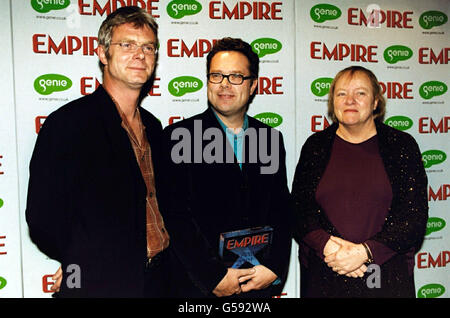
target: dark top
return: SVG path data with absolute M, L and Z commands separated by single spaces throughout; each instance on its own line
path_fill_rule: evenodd
M 379 154 L 392 190 L 392 199 L 386 216 L 380 230 L 368 238 L 368 242 L 373 242 L 388 248 L 395 253 L 383 263 L 375 259 L 376 264 L 380 265 L 381 288 L 368 288 L 366 282 L 369 272 L 362 278 L 348 278 L 332 271 L 305 240 L 308 234 L 318 230 L 323 230 L 329 235 L 344 237 L 340 231 L 345 230 L 342 226 L 338 229 L 325 212 L 323 207 L 316 199 L 317 189 L 329 164 L 338 125 L 334 124 L 324 130 L 309 137 L 303 146 L 295 174 L 292 191 L 296 212 L 296 229 L 294 234 L 299 246 L 300 261 L 302 266 L 301 283 L 302 296 L 319 297 L 413 297 L 415 292 L 413 275 L 409 269 L 411 252 L 419 249 L 423 241 L 428 217 L 427 180 L 419 149 L 416 142 L 409 134 L 402 132 L 376 121 Z
M 270 257 L 260 262 L 278 276 L 283 282 L 286 278 L 289 260 L 291 241 L 291 209 L 289 191 L 287 185 L 285 161 L 285 151 L 281 133 L 249 116 L 248 119 L 249 129 L 255 130 L 258 141 L 246 142 L 243 154 L 242 171 L 236 159 L 230 163 L 224 156 L 234 153 L 213 111 L 209 107 L 206 111 L 193 117 L 166 127 L 163 133 L 164 137 L 166 173 L 164 178 L 169 194 L 164 210 L 164 220 L 171 236 L 171 244 L 192 279 L 192 290 L 186 292 L 185 297 L 201 297 L 212 296 L 211 292 L 224 276 L 227 270 L 219 255 L 220 233 L 260 226 L 271 226 L 274 230 Z M 258 156 L 256 161 L 251 159 L 251 151 L 273 151 L 278 154 L 272 163 L 279 164 L 274 173 L 262 173 L 260 168 L 271 165 L 263 163 L 263 156 Z M 185 154 L 189 153 L 191 162 L 174 163 L 171 156 L 172 149 L 179 149 L 180 141 L 171 139 L 173 134 L 181 133 L 185 136 L 182 140 L 187 146 Z M 205 135 L 214 131 L 219 134 L 213 140 L 221 145 L 223 151 L 216 149 L 217 160 L 208 163 L 202 155 L 211 152 L 212 140 Z M 273 294 L 280 294 L 283 283 L 271 287 L 261 292 L 248 294 L 254 297 L 267 297 Z M 265 138 L 261 132 L 267 133 Z M 247 296 L 244 292 L 239 296 Z
M 366 242 L 369 246 L 376 262 L 381 265 L 395 253 L 383 244 L 367 240 L 381 230 L 392 199 L 392 189 L 378 150 L 378 137 L 377 135 L 359 144 L 350 143 L 336 135 L 332 150 L 330 161 L 316 191 L 316 200 L 323 208 L 327 216 L 343 238 L 354 243 Z M 323 230 L 317 230 L 305 236 L 305 242 L 316 250 L 321 257 L 323 256 L 323 249 L 330 236 Z
M 121 124 L 122 120 L 112 100 L 103 87 L 99 86 L 95 92 L 71 102 L 49 115 L 39 133 L 30 164 L 30 174 L 26 213 L 31 239 L 45 254 L 61 263 L 64 274 L 59 295 L 69 297 L 144 297 L 144 280 L 146 256 L 146 187 L 128 136 Z M 160 155 L 162 127 L 159 121 L 145 109 L 139 108 L 146 135 L 151 147 L 156 186 L 159 190 L 161 173 Z M 81 270 L 81 283 L 79 288 L 71 288 L 65 282 L 67 276 L 66 269 L 69 264 L 77 264 Z

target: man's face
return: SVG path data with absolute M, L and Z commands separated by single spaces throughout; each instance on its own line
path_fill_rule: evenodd
M 103 47 L 99 45 L 99 57 L 101 61 L 105 66 L 104 71 L 104 80 L 109 82 L 119 87 L 123 87 L 140 90 L 144 83 L 149 79 L 153 72 L 155 67 L 155 55 L 144 54 L 143 50 L 139 47 L 134 51 L 127 51 L 119 45 L 111 44 L 109 50 L 109 58 L 107 58 Z M 136 28 L 131 23 L 127 23 L 118 26 L 113 29 L 113 33 L 111 43 L 121 43 L 126 42 L 131 43 L 135 43 L 139 45 L 148 44 L 156 44 L 156 38 L 154 32 L 147 26 Z
M 220 84 L 215 84 L 208 82 L 207 89 L 207 94 L 209 102 L 220 117 L 230 117 L 238 115 L 243 117 L 246 111 L 246 107 L 249 99 L 256 87 L 258 81 L 251 79 L 246 80 L 240 85 L 231 85 L 226 77 Z M 244 76 L 250 76 L 249 66 L 249 62 L 246 56 L 239 52 L 233 51 L 222 51 L 215 54 L 212 59 L 210 65 L 209 73 L 221 73 L 225 75 L 232 74 L 240 74 Z

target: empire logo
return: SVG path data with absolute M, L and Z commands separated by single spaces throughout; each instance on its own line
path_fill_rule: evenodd
M 256 94 L 259 95 L 280 95 L 284 94 L 282 88 L 283 82 L 282 84 L 283 78 L 284 77 L 275 77 L 271 78 L 267 77 L 259 77 L 258 80 L 258 84 Z
M 5 234 L 4 236 L 0 236 L 0 256 L 3 255 L 7 255 L 7 253 L 5 249 L 4 249 L 5 247 L 5 243 L 1 243 L 3 239 L 4 241 L 6 238 Z
M 98 42 L 97 37 L 85 36 L 80 37 L 68 35 L 63 37 L 59 42 L 54 40 L 51 35 L 45 34 L 34 34 L 32 38 L 33 48 L 33 52 L 39 54 L 51 54 L 72 55 L 75 53 L 80 53 L 85 56 L 92 56 L 97 53 L 97 47 L 96 43 Z
M 359 26 L 363 25 L 369 27 L 380 27 L 383 25 L 388 28 L 398 28 L 411 29 L 413 28 L 411 15 L 413 15 L 413 11 L 408 11 L 402 12 L 394 10 L 380 10 L 380 8 L 376 6 L 370 6 L 364 10 L 360 8 L 349 8 L 347 12 L 348 14 L 348 25 L 352 25 Z
M 101 83 L 98 79 L 94 77 L 90 77 L 86 76 L 87 77 L 82 77 L 80 80 L 80 92 L 82 96 L 88 95 L 94 92 L 101 84 Z M 161 92 L 157 90 L 160 88 L 159 83 L 161 79 L 159 77 L 155 77 L 153 84 L 149 92 L 148 93 L 149 96 L 161 96 Z
M 318 132 L 323 130 L 330 126 L 330 124 L 326 117 L 325 116 L 317 115 L 313 115 L 311 118 L 311 132 Z
M 433 267 L 433 268 L 440 267 L 446 267 L 449 262 L 450 264 L 450 251 L 441 251 L 440 253 L 433 257 L 432 253 L 422 252 L 417 254 L 417 268 L 419 269 L 423 269 Z
M 185 43 L 183 39 L 169 39 L 167 43 L 167 53 L 168 57 L 199 57 L 201 58 L 210 51 L 213 46 L 217 40 L 198 39 L 190 46 Z
M 450 184 L 444 184 L 440 186 L 437 191 L 434 191 L 432 187 L 430 186 L 429 185 L 428 194 L 428 201 L 443 201 L 448 200 L 446 199 L 450 197 Z
M 314 41 L 310 43 L 310 55 L 312 59 L 328 60 L 339 61 L 349 60 L 355 62 L 363 62 L 376 63 L 378 62 L 376 49 L 379 48 L 375 45 L 366 46 L 359 44 L 354 44 L 338 43 L 334 45 L 331 49 L 323 42 Z
M 96 0 L 78 0 L 78 10 L 81 15 L 94 15 L 92 16 L 101 15 L 99 16 L 108 15 L 118 9 L 118 8 L 126 6 L 137 6 L 144 9 L 154 17 L 157 18 L 161 17 L 157 13 L 158 8 L 157 3 L 159 3 L 159 0 L 110 0 L 106 1 Z M 99 4 L 102 3 L 103 5 Z
M 391 99 L 413 99 L 413 96 L 411 95 L 412 91 L 411 85 L 412 87 L 413 83 L 411 82 L 407 82 L 403 83 L 397 82 L 379 82 L 382 89 L 382 93 L 385 94 L 386 98 Z
M 255 235 L 251 237 L 246 237 L 239 239 L 231 239 L 227 241 L 226 248 L 229 250 L 246 247 L 248 246 L 252 246 L 264 244 L 268 244 L 269 242 L 269 237 L 270 239 L 269 233 L 259 235 Z
M 419 118 L 419 122 L 418 131 L 420 134 L 435 133 L 448 133 L 450 129 L 450 116 L 446 116 L 437 121 L 430 117 L 423 117 Z
M 419 64 L 448 64 L 448 63 L 450 59 L 450 48 L 444 48 L 439 51 L 439 53 L 437 53 L 431 48 L 425 47 L 423 47 L 419 49 L 418 60 Z
M 35 119 L 35 130 L 36 134 L 38 134 L 40 130 L 41 129 L 44 122 L 47 117 L 48 116 L 37 116 Z
M 270 3 L 262 1 L 255 1 L 251 2 L 245 1 L 239 1 L 235 3 L 234 7 L 228 7 L 225 1 L 211 1 L 209 4 L 209 15 L 210 19 L 228 19 L 243 20 L 247 18 L 250 18 L 254 20 L 282 20 L 282 2 L 274 2 Z
M 4 175 L 4 171 L 0 170 L 0 174 L 0 175 Z M 0 155 L 0 159 L 3 159 L 3 157 L 4 156 Z M 2 164 L 1 163 L 0 161 L 0 169 L 1 169 Z

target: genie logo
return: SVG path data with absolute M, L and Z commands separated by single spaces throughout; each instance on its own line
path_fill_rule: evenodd
M 430 168 L 431 166 L 439 164 L 445 161 L 447 156 L 446 153 L 440 150 L 429 150 L 422 153 L 422 158 L 424 165 L 425 168 Z
M 442 12 L 438 11 L 427 11 L 422 14 L 419 19 L 419 23 L 422 28 L 426 29 L 430 29 L 436 26 L 439 26 L 445 24 L 448 20 L 448 19 L 447 15 Z
M 273 128 L 279 126 L 283 122 L 283 118 L 278 114 L 270 112 L 265 112 L 256 115 L 253 117 Z
M 442 95 L 446 93 L 448 88 L 446 84 L 442 82 L 438 81 L 430 81 L 422 84 L 419 89 L 419 93 L 422 98 L 426 99 L 430 99 L 436 96 L 438 96 Z
M 262 38 L 254 40 L 251 44 L 251 46 L 254 52 L 261 58 L 265 56 L 265 55 L 272 54 L 279 52 L 281 50 L 282 46 L 281 42 L 275 39 L 271 38 Z
M 426 236 L 434 232 L 440 231 L 441 230 L 446 226 L 446 222 L 443 219 L 435 217 L 430 217 L 427 222 L 426 235 L 425 233 Z
M 31 0 L 31 5 L 34 10 L 40 13 L 47 13 L 52 10 L 60 10 L 65 8 L 69 6 L 70 4 L 70 0 Z
M 0 208 L 3 207 L 4 203 L 4 202 L 0 197 Z
M 46 74 L 38 77 L 34 82 L 34 87 L 37 92 L 42 95 L 48 95 L 58 91 L 63 91 L 69 89 L 72 85 L 72 81 L 67 77 L 63 75 L 57 74 Z
M 341 16 L 342 12 L 341 11 L 338 7 L 328 4 L 319 4 L 311 8 L 310 13 L 312 20 L 318 23 L 322 23 L 328 20 L 333 20 L 337 19 Z
M 168 4 L 166 9 L 169 16 L 175 19 L 180 19 L 188 15 L 194 15 L 196 14 L 202 10 L 202 5 L 198 2 L 194 0 L 176 0 L 172 1 Z
M 410 129 L 413 125 L 413 121 L 409 118 L 405 116 L 394 116 L 385 120 L 385 124 L 389 126 L 402 131 Z
M 179 97 L 185 95 L 185 94 L 195 92 L 199 90 L 203 87 L 203 82 L 197 78 L 196 77 L 188 76 L 182 76 L 173 79 L 169 82 L 168 87 L 169 92 L 174 96 Z
M 413 51 L 409 48 L 405 46 L 399 45 L 395 45 L 387 48 L 384 52 L 384 58 L 386 62 L 390 64 L 394 64 L 400 61 L 402 61 L 410 59 L 413 55 Z
M 445 292 L 445 287 L 440 284 L 427 284 L 419 289 L 417 295 L 418 298 L 435 298 L 440 296 L 444 294 Z
M 0 290 L 4 288 L 7 284 L 7 280 L 4 278 L 0 276 Z
M 328 77 L 324 77 L 316 79 L 312 82 L 311 87 L 311 92 L 316 96 L 321 97 L 327 95 L 328 93 L 333 79 Z

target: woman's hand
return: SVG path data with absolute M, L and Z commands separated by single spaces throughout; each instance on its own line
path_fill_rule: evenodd
M 349 277 L 362 277 L 367 268 L 364 264 L 368 258 L 365 249 L 362 244 L 356 244 L 337 237 L 331 236 L 329 241 L 326 245 L 324 251 L 324 255 L 329 243 L 330 250 L 335 250 L 333 243 L 337 244 L 341 247 L 336 252 L 326 255 L 324 260 L 327 264 L 334 271 L 341 275 L 346 275 Z

